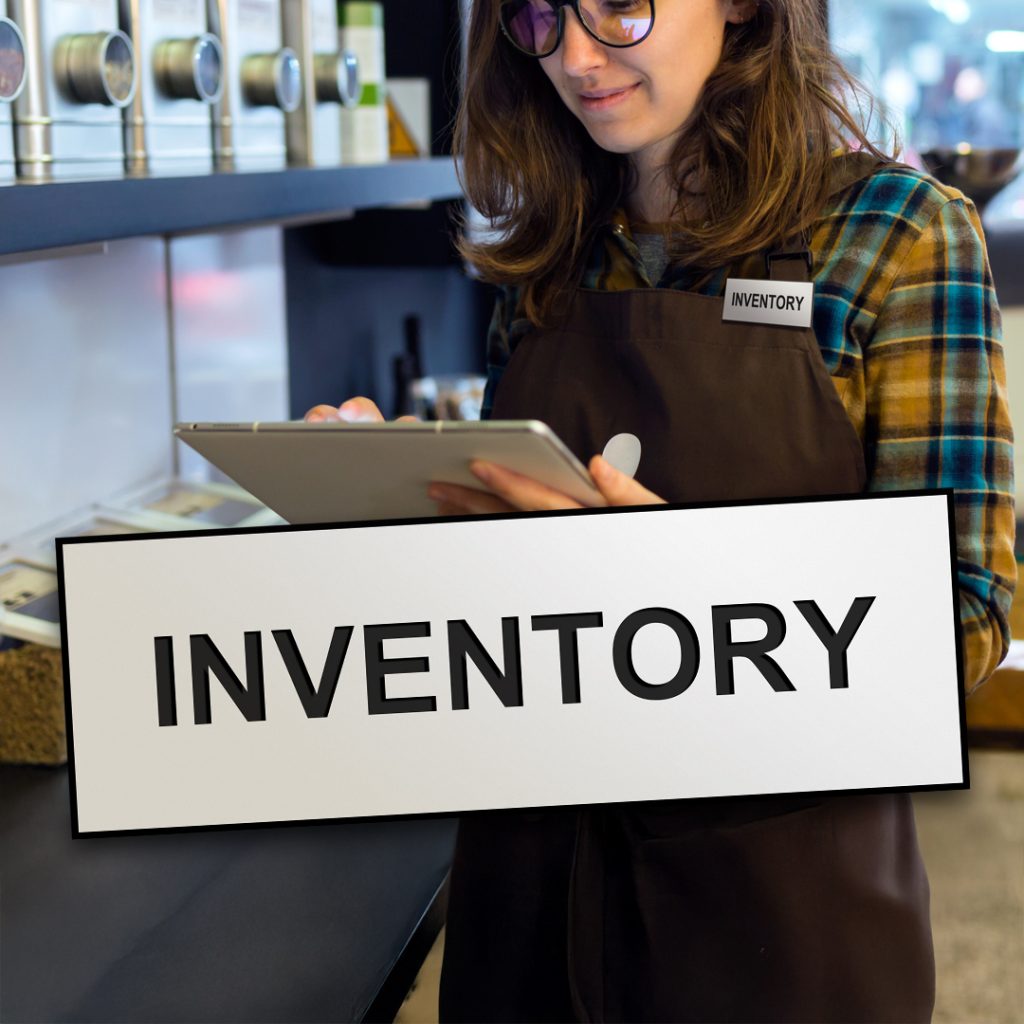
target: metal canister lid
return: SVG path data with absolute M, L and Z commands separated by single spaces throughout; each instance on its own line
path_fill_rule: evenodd
M 219 39 L 211 34 L 205 33 L 196 38 L 193 59 L 194 78 L 197 97 L 207 103 L 216 103 L 222 95 L 224 83 L 224 63 L 223 50 Z
M 118 30 L 109 34 L 103 48 L 103 83 L 111 105 L 118 107 L 125 107 L 130 104 L 135 92 L 134 50 L 130 38 L 123 32 Z
M 302 83 L 300 62 L 293 49 L 285 47 L 275 53 L 250 55 L 243 60 L 241 72 L 243 93 L 247 102 L 255 106 L 276 106 L 288 113 L 295 111 L 302 102 Z
M 223 51 L 220 41 L 212 34 L 204 33 L 193 38 L 162 40 L 154 49 L 153 66 L 156 82 L 161 91 L 171 98 L 198 100 L 207 104 L 214 104 L 220 99 L 223 89 Z
M 13 102 L 22 91 L 26 78 L 26 68 L 25 45 L 21 31 L 15 23 L 6 17 L 0 17 L 0 102 Z
M 300 63 L 297 55 L 290 47 L 284 47 L 278 54 L 278 66 L 276 78 L 276 88 L 278 104 L 286 113 L 291 113 L 299 108 L 302 98 L 302 84 Z
M 347 108 L 357 105 L 360 97 L 360 86 L 358 68 L 358 57 L 351 51 L 347 50 L 340 53 L 315 54 L 314 59 L 314 72 L 316 87 L 316 97 L 318 101 L 343 103 Z
M 63 36 L 58 43 L 54 61 L 54 68 L 60 87 L 72 99 L 82 103 L 98 103 L 119 108 L 127 107 L 133 99 L 136 85 L 134 51 L 131 41 L 123 31 L 115 31 Z

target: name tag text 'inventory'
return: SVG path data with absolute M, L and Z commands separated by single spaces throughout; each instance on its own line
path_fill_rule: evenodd
M 722 320 L 761 323 L 778 326 L 811 327 L 813 298 L 813 284 L 809 282 L 771 281 L 733 278 L 726 281 Z
M 768 294 L 761 294 L 737 291 L 733 293 L 730 305 L 734 307 L 743 306 L 755 308 L 791 310 L 800 310 L 804 301 L 804 296 L 799 296 Z

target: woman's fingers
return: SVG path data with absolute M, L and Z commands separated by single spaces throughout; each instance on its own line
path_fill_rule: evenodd
M 336 408 L 332 406 L 323 404 L 315 406 L 305 414 L 305 421 L 312 422 L 342 421 L 347 422 L 380 422 L 385 419 L 376 404 L 370 399 L 363 396 L 358 396 L 347 400 Z
M 470 463 L 470 470 L 493 492 L 515 509 L 526 511 L 534 511 L 573 508 L 581 508 L 580 504 L 564 494 L 521 474 L 491 463 L 476 460 Z
M 445 515 L 517 511 L 537 511 L 583 507 L 570 497 L 522 474 L 481 460 L 475 460 L 470 465 L 471 472 L 489 489 L 484 491 L 447 483 L 432 483 L 427 494 L 440 503 L 439 513 Z M 610 506 L 665 504 L 664 500 L 630 477 L 616 469 L 601 456 L 593 456 L 588 467 L 605 503 Z
M 438 502 L 440 515 L 480 514 L 515 511 L 513 506 L 493 494 L 475 489 L 447 483 L 442 484 L 432 483 L 427 491 L 428 497 Z
M 320 404 L 311 408 L 305 413 L 304 420 L 308 422 L 318 422 L 335 421 L 339 419 L 337 407 L 324 404 Z
M 370 399 L 362 396 L 358 396 L 347 400 L 339 406 L 338 413 L 341 420 L 351 422 L 378 422 L 383 421 L 384 417 L 377 405 Z
M 595 455 L 590 461 L 588 468 L 595 483 L 610 506 L 657 504 L 665 503 L 664 499 L 656 495 L 631 477 L 619 471 L 600 455 Z

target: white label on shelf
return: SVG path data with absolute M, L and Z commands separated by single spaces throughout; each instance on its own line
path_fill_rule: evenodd
M 145 506 L 147 509 L 177 516 L 189 517 L 218 506 L 227 500 L 221 496 L 188 490 L 177 490 L 166 496 Z
M 112 31 L 118 27 L 118 16 L 116 3 L 111 0 L 53 0 L 60 5 L 60 13 L 55 13 L 54 21 L 67 27 L 72 33 L 91 30 L 103 30 Z
M 145 532 L 144 528 L 124 524 L 100 518 L 96 520 L 95 525 L 78 533 L 77 536 L 111 536 Z
M 338 31 L 337 12 L 333 0 L 315 0 L 312 7 L 313 25 L 313 37 L 314 49 L 318 52 L 330 52 L 338 46 Z
M 22 563 L 10 563 L 0 569 L 0 606 L 12 612 L 41 597 L 51 594 L 57 590 L 58 582 L 56 573 Z
M 342 109 L 342 163 L 379 163 L 389 160 L 389 145 L 387 111 L 385 106 L 373 106 Z
M 277 16 L 277 8 L 272 0 L 238 0 L 238 20 L 240 27 L 248 29 L 258 29 L 265 30 L 271 28 L 276 24 Z
M 151 9 L 154 20 L 164 20 L 176 22 L 185 21 L 200 21 L 201 15 L 200 0 L 153 0 Z

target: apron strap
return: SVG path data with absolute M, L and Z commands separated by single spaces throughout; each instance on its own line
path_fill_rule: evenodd
M 794 235 L 780 246 L 767 252 L 765 256 L 766 273 L 769 279 L 775 281 L 809 282 L 812 268 L 812 257 L 809 244 L 809 238 L 806 230 Z

